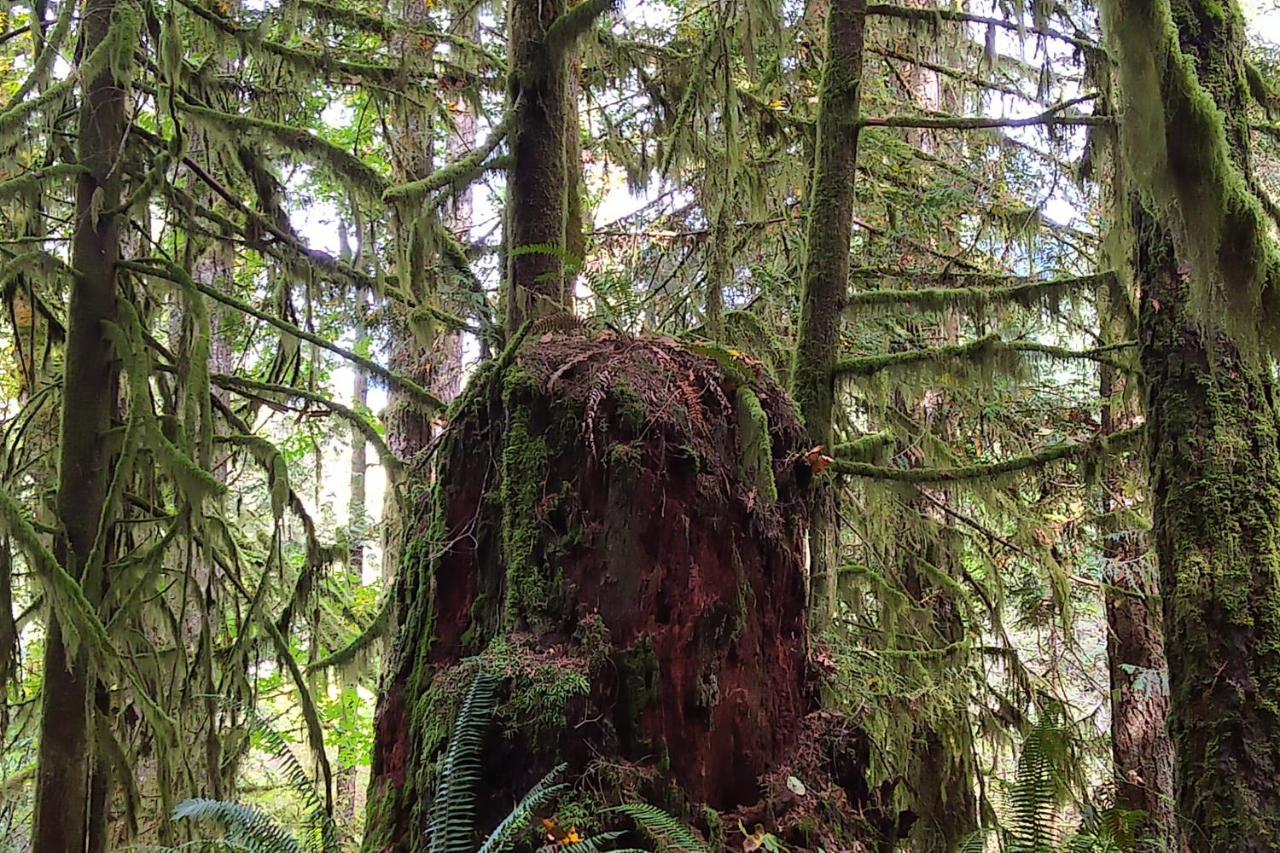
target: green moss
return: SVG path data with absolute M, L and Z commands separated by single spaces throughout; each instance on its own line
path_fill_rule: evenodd
M 702 811 L 702 818 L 707 830 L 707 837 L 713 844 L 723 839 L 725 830 L 723 819 L 719 812 L 715 809 L 708 806 L 703 806 Z
M 1119 78 L 1126 95 L 1123 136 L 1127 163 L 1142 190 L 1178 238 L 1180 258 L 1191 267 L 1192 301 L 1199 322 L 1227 329 L 1246 349 L 1256 344 L 1260 332 L 1268 337 L 1273 347 L 1280 345 L 1280 326 L 1275 309 L 1280 302 L 1280 260 L 1270 238 L 1270 225 L 1258 199 L 1249 189 L 1247 169 L 1248 133 L 1245 84 L 1240 50 L 1243 42 L 1243 23 L 1236 5 L 1211 2 L 1179 3 L 1176 14 L 1168 0 L 1137 5 L 1119 0 L 1100 3 L 1105 28 L 1119 62 Z M 1202 45 L 1200 57 L 1185 53 L 1178 26 L 1183 25 L 1190 50 Z
M 740 471 L 744 481 L 755 486 L 757 500 L 762 500 L 766 506 L 776 505 L 778 497 L 772 464 L 772 446 L 769 431 L 768 417 L 755 393 L 745 384 L 737 389 L 735 405 L 737 415 Z
M 693 446 L 686 444 L 678 446 L 674 452 L 675 459 L 678 463 L 687 465 L 692 473 L 697 474 L 703 469 L 703 460 L 701 455 Z
M 608 451 L 607 462 L 610 469 L 615 471 L 619 470 L 638 471 L 642 467 L 643 459 L 643 445 L 637 442 L 619 442 L 611 445 Z
M 395 817 L 401 810 L 396 788 L 387 780 L 375 780 L 368 789 L 365 810 L 365 829 L 362 840 L 362 850 L 372 853 L 392 848 L 395 831 Z
M 659 675 L 656 655 L 650 638 L 646 637 L 636 645 L 623 653 L 619 662 L 621 695 L 620 700 L 625 710 L 624 723 L 630 731 L 622 734 L 631 738 L 634 746 L 645 746 L 639 739 L 640 722 L 643 712 L 657 703 L 657 687 Z
M 623 380 L 619 379 L 614 381 L 610 391 L 616 405 L 616 415 L 619 426 L 633 435 L 642 435 L 649 423 L 649 412 L 644 400 Z
M 502 455 L 501 499 L 502 507 L 503 554 L 506 566 L 507 594 L 505 611 L 508 624 L 535 623 L 546 617 L 551 594 L 542 563 L 543 531 L 540 521 L 550 454 L 545 437 L 537 432 L 530 405 L 537 392 L 536 384 L 526 372 L 517 367 L 511 367 L 503 377 L 503 393 L 508 421 Z

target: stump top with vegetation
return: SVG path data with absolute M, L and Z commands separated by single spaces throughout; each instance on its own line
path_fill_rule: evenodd
M 694 805 L 727 810 L 759 799 L 758 779 L 784 759 L 812 702 L 805 625 L 806 464 L 803 431 L 785 396 L 758 363 L 731 350 L 662 340 L 536 332 L 520 350 L 483 368 L 459 403 L 438 448 L 433 473 L 420 478 L 419 517 L 410 527 L 400 579 L 396 652 L 378 717 L 367 848 L 411 847 L 429 821 L 430 796 L 432 760 L 444 744 L 465 673 L 479 666 L 508 680 L 497 721 L 508 737 L 492 736 L 484 764 L 479 824 L 492 823 L 557 761 L 567 761 L 575 774 L 583 824 L 608 803 L 651 797 L 679 809 Z

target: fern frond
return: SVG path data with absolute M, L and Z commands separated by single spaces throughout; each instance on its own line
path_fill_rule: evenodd
M 440 763 L 437 789 L 434 797 L 429 828 L 429 853 L 472 853 L 475 809 L 474 792 L 479 779 L 481 765 L 480 758 L 486 733 L 496 704 L 499 678 L 481 670 L 472 681 L 453 725 L 444 757 Z
M 628 803 L 609 809 L 631 818 L 641 829 L 657 843 L 660 851 L 679 851 L 679 853 L 711 853 L 711 848 L 686 825 L 674 816 L 659 808 L 645 803 Z
M 508 848 L 515 836 L 526 827 L 535 813 L 553 800 L 569 786 L 555 781 L 564 771 L 567 765 L 561 764 L 552 770 L 532 788 L 528 791 L 479 848 L 478 853 L 500 853 Z
M 957 849 L 957 853 L 986 853 L 989 831 L 984 829 L 979 829 L 963 839 L 960 845 Z
M 227 704 L 235 708 L 243 715 L 245 723 L 259 738 L 259 747 L 271 755 L 275 766 L 283 775 L 287 785 L 301 799 L 307 818 L 306 835 L 314 840 L 311 844 L 299 845 L 298 850 L 311 849 L 327 853 L 339 850 L 337 826 L 319 794 L 315 783 L 282 734 L 258 715 L 254 708 L 222 697 L 217 697 Z
M 558 853 L 642 853 L 644 852 L 630 848 L 615 848 L 607 846 L 626 835 L 625 831 L 612 831 L 598 834 L 575 843 L 546 849 L 553 849 Z
M 254 808 L 237 803 L 210 799 L 196 798 L 183 801 L 175 809 L 172 820 L 213 821 L 221 824 L 227 832 L 229 845 L 257 853 L 302 853 L 302 848 L 289 832 L 264 813 Z
M 1059 808 L 1069 792 L 1060 768 L 1072 761 L 1070 733 L 1057 710 L 1046 709 L 1024 738 L 1014 778 L 1006 790 L 1011 813 L 1008 842 L 1009 853 L 1049 853 L 1058 849 L 1062 842 Z

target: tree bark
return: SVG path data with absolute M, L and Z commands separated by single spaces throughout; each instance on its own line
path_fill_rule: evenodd
M 565 251 L 570 171 L 567 165 L 569 120 L 568 67 L 564 53 L 547 50 L 546 32 L 566 12 L 565 0 L 511 0 L 508 7 L 509 61 L 508 107 L 518 112 L 509 141 L 514 163 L 508 175 L 506 222 L 507 267 L 505 289 L 507 328 L 513 331 L 528 320 L 572 311 L 572 296 L 564 276 L 563 257 Z
M 837 353 L 842 309 L 847 287 L 858 143 L 858 115 L 860 106 L 866 0 L 842 0 L 831 4 L 826 23 L 826 56 L 819 98 L 815 172 L 810 196 L 800 322 L 791 378 L 792 393 L 811 441 L 829 448 L 833 442 L 834 381 L 833 368 Z M 814 506 L 809 536 L 809 562 L 811 618 L 818 629 L 830 619 L 836 602 L 839 541 L 834 487 L 826 482 L 814 490 Z
M 1244 23 L 1237 3 L 1212 0 L 1149 1 L 1106 6 L 1110 38 L 1123 47 L 1138 27 L 1171 12 L 1180 48 L 1174 45 L 1167 75 L 1158 82 L 1168 130 L 1164 139 L 1128 139 L 1130 150 L 1154 144 L 1166 146 L 1171 174 L 1181 188 L 1170 209 L 1152 210 L 1139 205 L 1134 220 L 1142 366 L 1146 381 L 1150 483 L 1153 505 L 1153 541 L 1159 566 L 1170 682 L 1169 727 L 1176 757 L 1178 810 L 1190 849 L 1250 853 L 1280 849 L 1280 527 L 1280 435 L 1271 362 L 1224 331 L 1220 318 L 1203 316 L 1192 291 L 1206 292 L 1203 259 L 1231 247 L 1194 245 L 1203 236 L 1192 228 L 1176 229 L 1193 211 L 1183 209 L 1189 184 L 1209 192 L 1221 189 L 1225 180 L 1251 181 L 1243 63 Z M 1237 176 L 1185 171 L 1186 134 L 1223 134 Z M 1186 69 L 1194 69 L 1193 86 L 1214 99 L 1223 124 L 1180 121 L 1177 111 L 1190 102 L 1181 87 Z
M 1107 652 L 1110 686 L 1113 771 L 1117 807 L 1144 814 L 1137 833 L 1152 851 L 1180 850 L 1178 825 L 1174 807 L 1174 750 L 1167 730 L 1168 674 L 1160 612 L 1158 586 L 1142 534 L 1126 525 L 1121 515 L 1128 506 L 1122 496 L 1124 473 L 1113 463 L 1103 480 L 1101 501 L 1104 562 L 1106 567 L 1105 603 L 1107 620 Z M 1101 425 L 1103 434 L 1110 434 L 1130 425 L 1120 413 L 1121 387 L 1113 369 L 1104 365 L 1101 372 Z
M 103 326 L 116 318 L 116 264 L 119 253 L 118 217 L 98 213 L 116 209 L 120 202 L 120 171 L 117 167 L 125 129 L 125 87 L 114 78 L 108 62 L 94 78 L 83 81 L 76 157 L 87 170 L 77 181 L 76 222 L 72 246 L 72 263 L 77 272 L 70 299 L 62 399 L 61 453 L 56 507 L 62 530 L 55 540 L 55 555 L 69 572 L 80 581 L 91 605 L 99 600 L 102 586 L 101 567 L 88 566 L 105 500 L 112 459 L 105 438 L 117 398 L 118 366 Z M 33 838 L 35 853 L 71 853 L 99 846 L 88 837 L 89 788 L 93 730 L 91 705 L 96 679 L 85 649 L 67 649 L 57 617 L 50 615 L 46 640 Z M 107 37 L 118 0 L 87 0 L 82 19 L 81 57 L 89 56 Z

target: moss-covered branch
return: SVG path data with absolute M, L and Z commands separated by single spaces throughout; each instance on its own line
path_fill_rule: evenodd
M 957 273 L 905 275 L 898 271 L 854 270 L 852 277 L 891 275 L 910 279 L 918 283 L 938 283 L 945 286 L 907 289 L 860 290 L 846 297 L 846 311 L 856 314 L 869 308 L 912 308 L 922 310 L 941 310 L 949 308 L 979 308 L 996 303 L 1015 303 L 1029 308 L 1039 303 L 1055 302 L 1070 293 L 1089 293 L 1113 283 L 1115 278 L 1112 272 L 1042 281 L 1036 281 L 1014 276 Z
M 558 17 L 547 30 L 545 41 L 548 59 L 554 61 L 564 54 L 594 23 L 600 16 L 609 11 L 617 5 L 617 0 L 584 0 L 577 5 L 572 7 Z
M 327 168 L 346 181 L 353 190 L 374 199 L 379 198 L 385 190 L 386 181 L 379 173 L 359 158 L 353 156 L 344 149 L 305 129 L 250 116 L 227 113 L 189 103 L 180 103 L 182 111 L 201 121 L 235 132 L 254 135 L 264 134 L 283 147 L 317 159 Z
M 943 21 L 980 25 L 1020 34 L 1027 33 L 1058 40 L 1090 52 L 1100 52 L 1099 45 L 1086 39 L 1049 28 L 1023 22 L 978 15 L 951 9 L 927 7 L 910 7 L 879 3 L 868 5 L 866 12 L 869 16 L 887 17 L 933 25 Z
M 439 411 L 446 408 L 446 404 L 438 397 L 412 380 L 346 348 L 221 292 L 213 287 L 194 280 L 175 264 L 168 263 L 159 266 L 142 262 L 126 261 L 119 264 L 123 268 L 145 275 L 161 277 L 197 291 L 222 304 L 267 323 L 280 330 L 316 345 L 360 366 L 390 383 L 408 392 L 431 411 Z
M 391 627 L 391 613 L 394 596 L 386 594 L 381 602 L 373 620 L 354 638 L 346 646 L 323 658 L 307 665 L 306 672 L 311 673 L 349 664 L 356 660 L 379 640 L 387 636 Z
M 996 117 L 936 115 L 864 117 L 859 120 L 860 127 L 973 130 L 1004 128 L 1021 128 L 1037 126 L 1099 126 L 1115 123 L 1111 116 L 1067 114 L 1071 107 L 1096 98 L 1093 93 L 1072 99 L 1053 106 L 1041 113 L 1023 118 L 1000 118 Z
M 472 178 L 483 165 L 488 157 L 506 137 L 511 125 L 511 114 L 507 113 L 493 129 L 484 142 L 464 157 L 436 170 L 423 179 L 390 187 L 383 192 L 383 200 L 392 203 L 399 202 L 412 203 L 435 191 Z
M 1143 426 L 1080 442 L 1071 442 L 1052 445 L 1034 453 L 992 463 L 982 463 L 943 468 L 903 468 L 880 466 L 837 458 L 830 466 L 830 470 L 836 473 L 866 478 L 916 484 L 936 484 L 965 481 L 988 480 L 1044 467 L 1052 463 L 1070 461 L 1095 461 L 1103 455 L 1130 449 L 1140 440 L 1146 430 Z
M 264 395 L 298 398 L 325 408 L 352 424 L 375 450 L 389 477 L 395 483 L 402 483 L 404 475 L 403 466 L 390 450 L 374 425 L 362 414 L 321 394 L 306 389 L 272 383 L 261 382 L 227 374 L 211 374 L 210 379 L 214 385 L 244 396 L 262 399 Z
M 843 358 L 837 361 L 834 371 L 837 376 L 865 378 L 887 370 L 929 363 L 944 365 L 959 363 L 991 363 L 1004 354 L 1017 358 L 1023 354 L 1036 354 L 1059 359 L 1081 359 L 1090 360 L 1124 370 L 1124 365 L 1111 358 L 1110 353 L 1137 345 L 1133 343 L 1118 344 L 1086 350 L 1078 350 L 1027 341 L 1004 341 L 994 333 L 970 342 L 867 356 Z
M 878 432 L 867 434 L 843 443 L 837 444 L 832 448 L 832 455 L 838 459 L 857 462 L 866 462 L 872 459 L 885 448 L 892 446 L 896 439 L 893 432 L 886 430 Z
M 443 42 L 482 58 L 495 69 L 505 71 L 506 65 L 502 57 L 478 43 L 457 33 L 438 29 L 406 24 L 402 21 L 370 15 L 357 9 L 340 6 L 315 0 L 297 0 L 296 7 L 310 13 L 319 20 L 375 34 L 388 39 L 404 34 L 420 36 L 438 42 Z
M 272 55 L 301 70 L 344 76 L 349 79 L 360 80 L 377 80 L 385 84 L 393 83 L 403 72 L 398 66 L 349 61 L 338 58 L 326 52 L 298 49 L 264 38 L 258 28 L 244 27 L 193 0 L 176 0 L 186 8 L 224 33 L 232 37 L 246 48 L 255 48 Z

